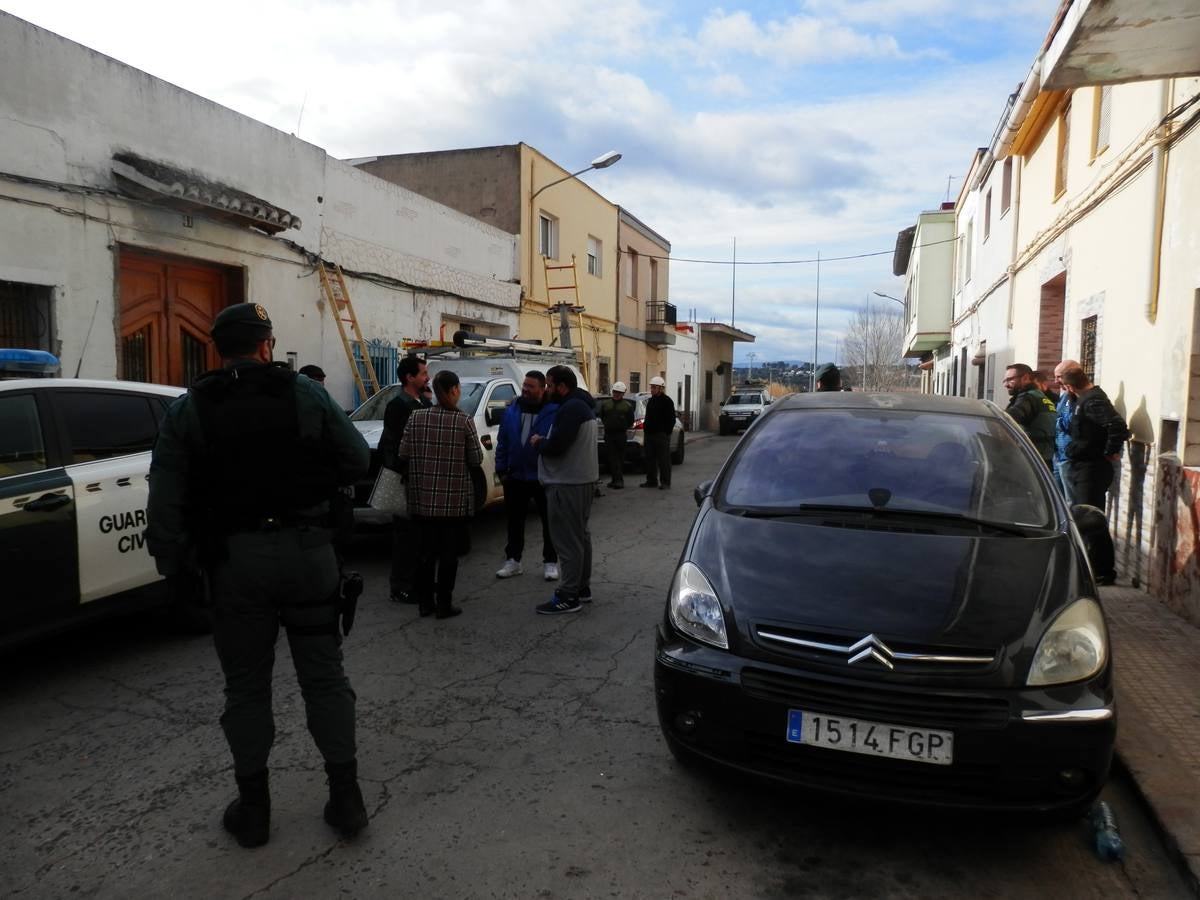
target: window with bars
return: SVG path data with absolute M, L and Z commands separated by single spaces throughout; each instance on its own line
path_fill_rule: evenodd
M 1095 380 L 1098 316 L 1091 316 L 1082 320 L 1081 325 L 1080 353 L 1079 360 L 1090 382 Z
M 631 393 L 638 393 L 641 389 L 640 377 L 641 373 L 636 371 L 631 371 L 629 377 L 629 388 Z
M 52 351 L 51 287 L 47 286 L 5 281 L 0 281 L 0 347 Z
M 1095 87 L 1092 142 L 1091 155 L 1094 159 L 1108 148 L 1109 144 L 1112 98 L 1112 85 L 1104 85 Z

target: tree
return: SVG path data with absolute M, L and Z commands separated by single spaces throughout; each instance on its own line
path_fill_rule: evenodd
M 903 361 L 904 322 L 900 312 L 873 310 L 868 302 L 867 308 L 858 312 L 850 324 L 843 343 L 846 362 L 858 370 L 858 377 L 851 387 L 868 391 L 894 391 L 908 387 L 908 370 Z

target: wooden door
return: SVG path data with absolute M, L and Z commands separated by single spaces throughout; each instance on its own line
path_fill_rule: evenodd
M 227 273 L 223 268 L 190 261 L 164 259 L 121 250 L 119 275 L 121 359 L 120 371 L 122 379 L 188 387 L 197 375 L 219 365 L 219 358 L 209 335 L 212 319 L 227 303 Z

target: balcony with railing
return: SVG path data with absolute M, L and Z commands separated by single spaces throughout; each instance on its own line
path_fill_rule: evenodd
M 651 301 L 646 304 L 646 337 L 647 343 L 660 346 L 672 345 L 676 342 L 675 327 L 677 323 L 677 310 L 675 305 L 665 301 Z

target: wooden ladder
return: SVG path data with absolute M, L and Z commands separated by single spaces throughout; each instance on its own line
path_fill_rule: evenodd
M 579 306 L 576 258 L 572 253 L 571 264 L 551 265 L 548 257 L 543 256 L 544 275 L 549 311 L 552 316 L 557 315 L 556 306 L 561 303 L 567 303 L 574 308 Z M 581 312 L 576 317 L 576 326 L 579 330 L 579 345 L 573 348 L 579 356 L 581 367 L 586 373 L 589 355 L 585 347 L 585 335 Z M 556 274 L 555 278 L 563 283 L 551 284 L 551 273 L 569 273 L 569 280 Z M 557 336 L 558 320 L 553 320 L 550 333 Z M 569 296 L 565 295 L 555 296 L 555 292 L 570 292 Z
M 367 344 L 362 335 L 340 265 L 334 263 L 328 269 L 322 260 L 318 260 L 317 267 L 323 292 L 339 332 L 352 374 L 361 397 L 365 399 L 380 391 L 380 385 L 369 353 Z M 358 365 L 359 361 L 363 362 L 371 390 L 364 381 Z M 358 347 L 362 360 L 355 358 L 354 346 Z M 351 330 L 348 334 L 347 324 Z

